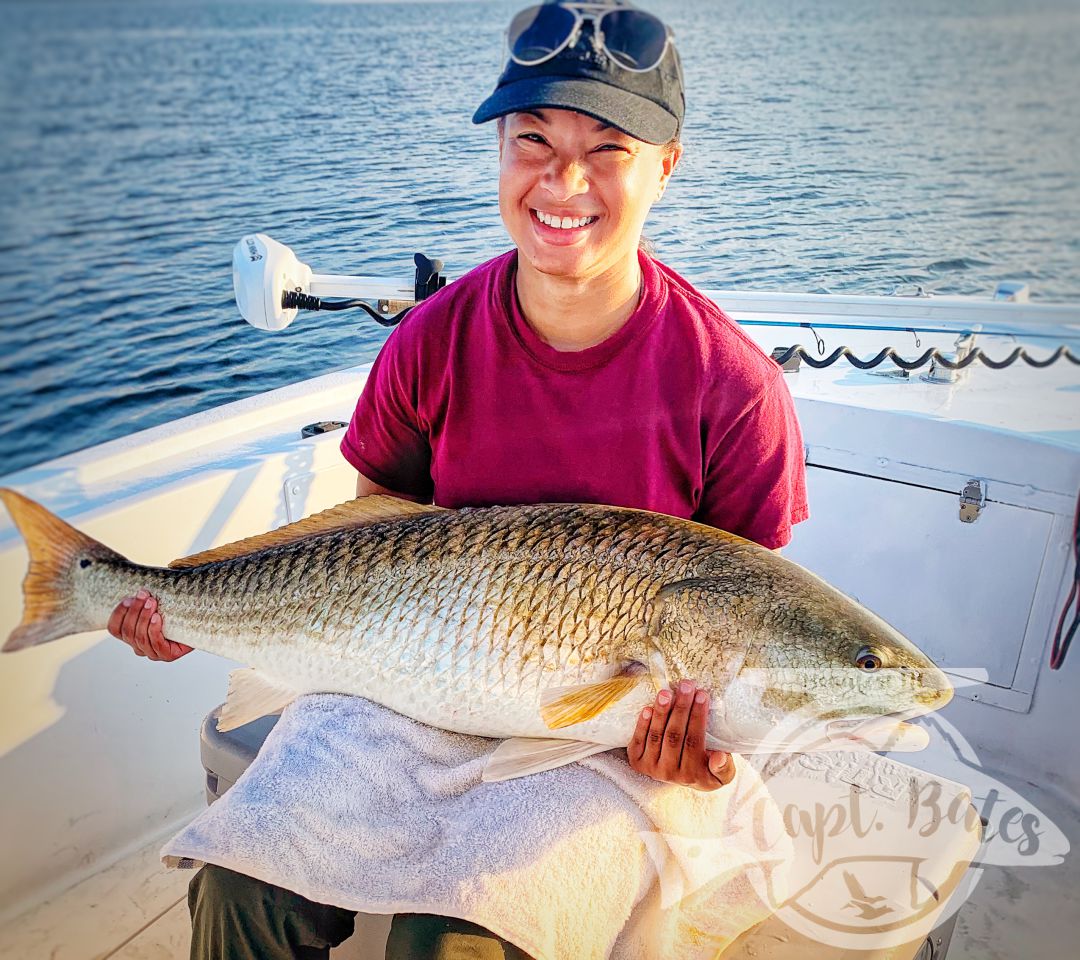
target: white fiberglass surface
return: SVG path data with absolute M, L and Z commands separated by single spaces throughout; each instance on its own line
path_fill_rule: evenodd
M 137 660 L 115 642 L 99 634 L 6 658 L 0 670 L 6 755 L 0 757 L 0 778 L 8 787 L 0 804 L 7 856 L 0 870 L 0 897 L 13 907 L 27 905 L 110 862 L 135 838 L 158 831 L 163 818 L 196 808 L 202 788 L 196 745 L 199 719 L 224 697 L 227 663 L 199 653 L 169 667 Z M 300 442 L 298 428 L 313 419 L 346 418 L 364 374 L 362 370 L 288 388 L 288 397 L 266 398 L 272 409 L 253 401 L 198 417 L 182 436 L 165 428 L 26 471 L 7 479 L 135 560 L 158 563 L 267 529 L 350 497 L 352 475 L 341 467 L 336 434 Z M 1061 406 L 1076 394 L 1061 370 L 992 372 L 950 386 L 891 381 L 841 368 L 788 375 L 803 421 L 807 446 L 854 446 L 868 463 L 883 455 L 875 445 L 880 438 L 930 470 L 952 457 L 959 473 L 968 461 L 988 464 L 1002 477 L 1050 464 L 1040 510 L 1059 511 L 1040 576 L 1065 569 L 1057 540 L 1078 461 L 1067 443 L 1070 409 Z M 1013 712 L 958 697 L 945 711 L 977 743 L 980 755 L 1010 776 L 1056 796 L 1075 789 L 1076 740 L 1064 733 L 1080 724 L 1071 659 L 1062 672 L 1048 673 L 1043 665 L 1043 635 L 1029 657 L 1038 680 L 1029 712 Z M 979 572 L 953 567 L 943 557 L 940 589 L 917 592 L 902 578 L 882 584 L 900 603 L 921 604 L 927 623 Z M 18 616 L 25 553 L 7 525 L 0 560 L 3 571 L 0 633 L 12 628 Z M 1034 867 L 1015 882 L 1027 885 L 1016 902 L 1069 905 L 1065 891 L 1038 880 L 1061 866 Z M 822 543 L 857 554 L 860 540 L 874 538 L 874 550 L 888 555 L 881 531 L 864 526 L 845 538 L 825 536 Z M 399 678 L 381 678 L 388 700 L 399 695 L 404 713 L 437 702 L 437 691 L 401 694 Z M 1019 581 L 1007 578 L 996 588 L 1002 604 Z M 1056 580 L 1042 600 L 1057 613 L 1059 599 Z M 1061 929 L 1063 918 L 1047 916 L 1044 929 Z M 1064 815 L 1076 822 L 1075 806 L 1064 806 Z M 828 509 L 819 505 L 814 521 L 828 517 Z M 987 430 L 997 416 L 1006 429 Z M 819 399 L 837 416 L 821 415 Z M 919 765 L 919 755 L 904 755 L 903 761 Z M 1006 878 L 1001 896 L 1017 886 Z M 904 534 L 901 516 L 892 535 Z M 983 562 L 996 563 L 990 546 Z M 1022 446 L 1002 444 L 1006 434 Z

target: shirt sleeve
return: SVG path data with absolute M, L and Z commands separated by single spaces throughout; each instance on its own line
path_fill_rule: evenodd
M 397 327 L 385 342 L 371 370 L 341 444 L 341 451 L 346 460 L 368 479 L 393 491 L 428 500 L 433 496 L 430 444 L 417 409 L 421 375 L 418 360 L 408 348 L 407 338 L 402 336 L 404 327 Z
M 809 517 L 806 495 L 803 441 L 790 392 L 779 370 L 757 401 L 750 405 L 725 431 L 704 430 L 706 462 L 702 497 L 694 519 L 744 537 L 772 549 L 782 547 L 791 540 L 791 526 Z

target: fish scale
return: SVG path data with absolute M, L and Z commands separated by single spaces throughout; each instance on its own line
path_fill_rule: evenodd
M 731 749 L 767 749 L 773 730 L 810 711 L 810 718 L 916 716 L 943 705 L 952 694 L 947 679 L 923 654 L 889 625 L 806 570 L 761 546 L 701 524 L 634 509 L 583 504 L 555 504 L 446 510 L 385 497 L 362 498 L 268 534 L 204 552 L 164 570 L 131 563 L 13 491 L 0 491 L 29 545 L 32 561 L 24 587 L 25 617 L 3 648 L 10 652 L 83 630 L 102 629 L 118 601 L 144 587 L 156 597 L 170 639 L 249 664 L 258 672 L 237 679 L 236 702 L 247 696 L 253 709 L 303 693 L 334 692 L 364 696 L 426 723 L 456 731 L 498 737 L 558 738 L 603 746 L 626 744 L 641 709 L 662 684 L 690 675 L 714 694 L 708 732 Z

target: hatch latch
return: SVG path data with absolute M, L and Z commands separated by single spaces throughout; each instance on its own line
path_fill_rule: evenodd
M 986 495 L 983 482 L 977 479 L 967 481 L 960 496 L 959 505 L 959 518 L 961 522 L 972 523 L 978 519 L 986 502 Z

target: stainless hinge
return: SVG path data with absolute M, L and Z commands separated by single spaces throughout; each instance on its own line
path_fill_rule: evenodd
M 960 496 L 959 519 L 966 523 L 973 523 L 978 519 L 986 502 L 986 493 L 982 481 L 973 478 L 966 483 Z
M 968 368 L 952 369 L 932 360 L 929 370 L 922 375 L 921 379 L 926 382 L 935 383 L 957 383 Z M 975 347 L 975 333 L 967 332 L 957 338 L 952 351 L 942 352 L 942 356 L 953 362 L 964 360 Z
M 799 372 L 801 365 L 801 357 L 797 352 L 781 366 L 785 372 Z M 772 350 L 770 356 L 774 361 L 779 362 L 780 357 L 784 355 L 790 348 L 782 346 L 778 346 Z

